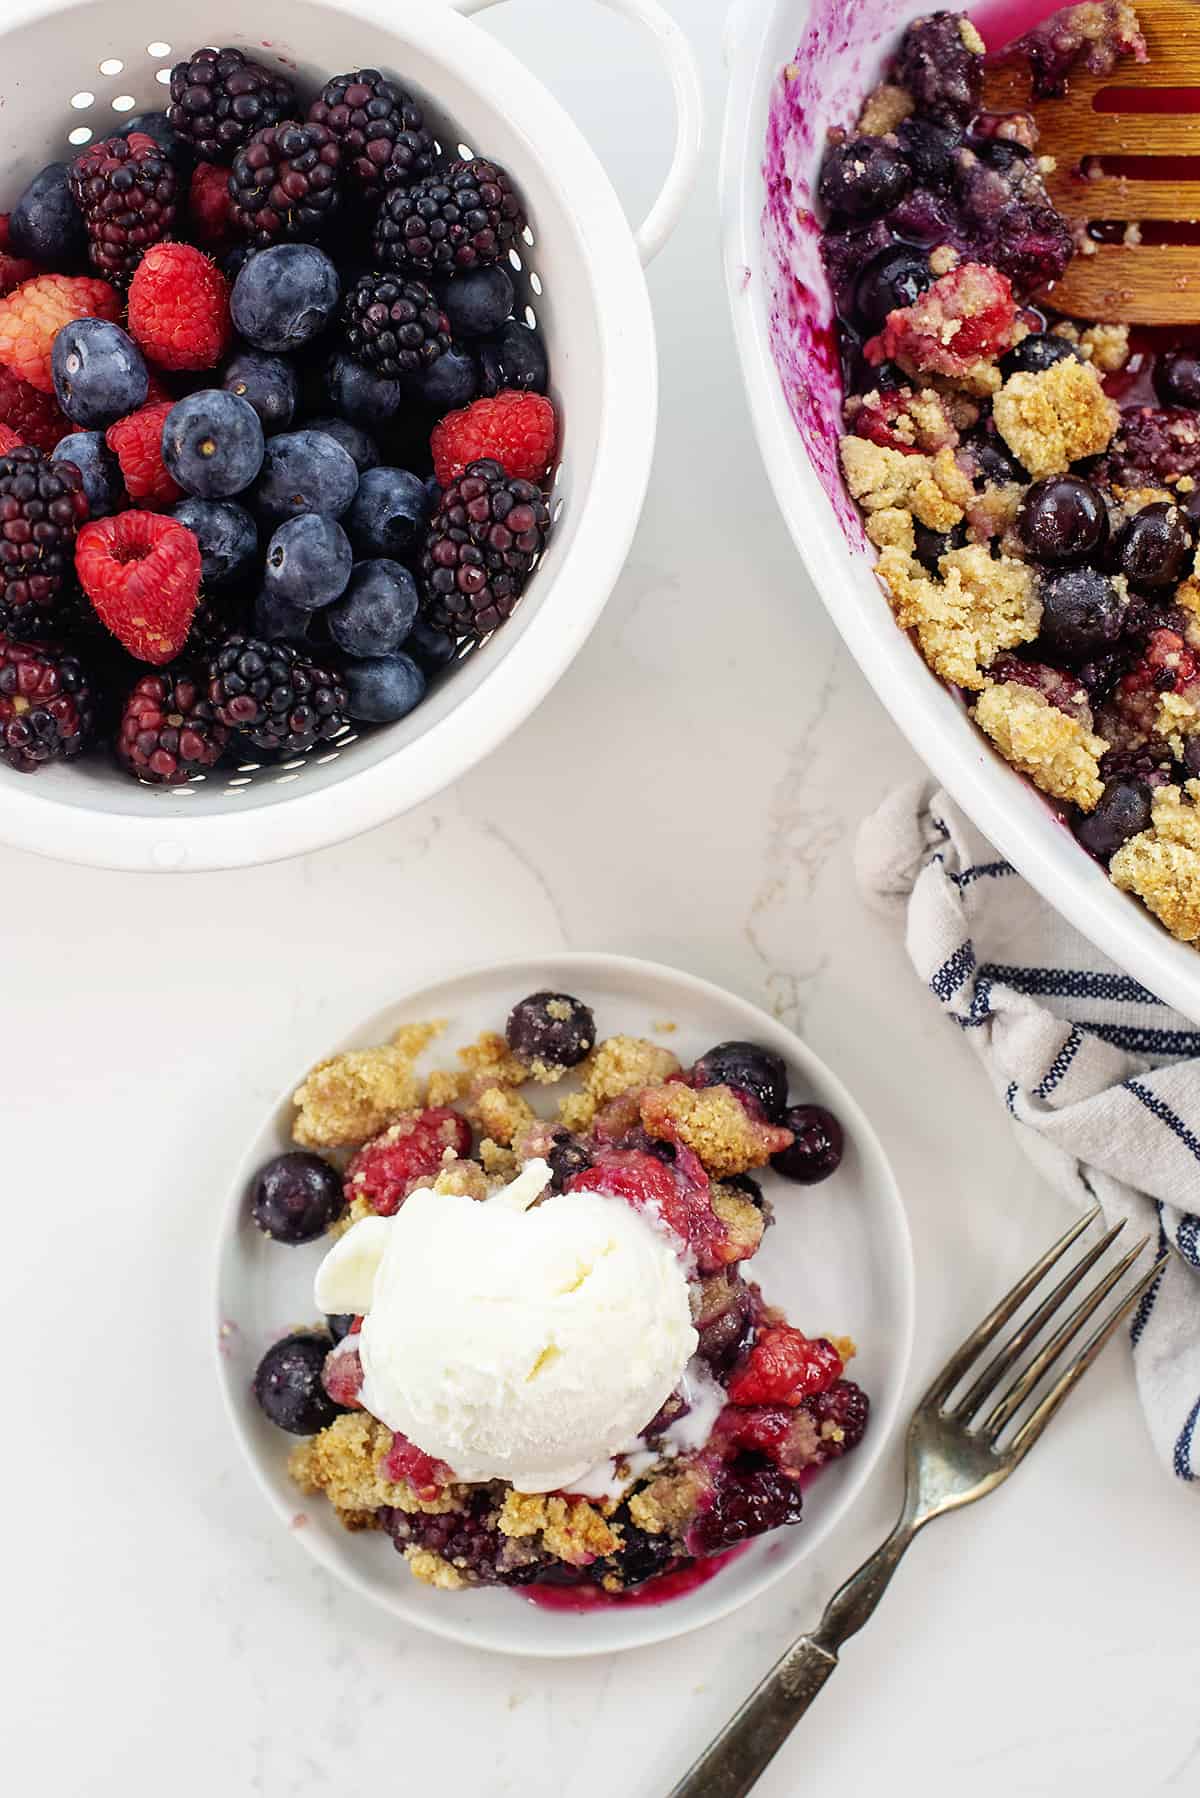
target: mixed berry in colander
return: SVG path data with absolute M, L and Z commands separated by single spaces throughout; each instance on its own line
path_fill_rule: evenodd
M 827 1179 L 842 1159 L 841 1127 L 822 1106 L 789 1102 L 786 1064 L 771 1049 L 745 1040 L 719 1043 L 686 1068 L 664 1043 L 630 1035 L 599 1036 L 591 1006 L 568 992 L 535 991 L 516 1003 L 505 1026 L 459 1048 L 456 1066 L 420 1073 L 419 1059 L 442 1025 L 410 1024 L 381 1046 L 336 1056 L 314 1067 L 295 1096 L 294 1145 L 257 1171 L 248 1200 L 255 1225 L 289 1251 L 325 1239 L 313 1291 L 318 1320 L 271 1343 L 254 1373 L 254 1394 L 268 1419 L 297 1438 L 288 1466 L 301 1491 L 326 1498 L 346 1529 L 387 1535 L 417 1578 L 445 1591 L 483 1585 L 518 1587 L 533 1600 L 566 1608 L 672 1597 L 717 1571 L 726 1553 L 760 1534 L 801 1521 L 804 1489 L 822 1468 L 856 1448 L 868 1425 L 869 1397 L 845 1370 L 856 1349 L 848 1337 L 796 1329 L 746 1274 L 774 1218 L 759 1178 L 769 1170 L 803 1186 Z M 777 1183 L 777 1204 L 804 1204 Z
M 415 96 L 375 68 L 331 76 L 310 93 L 240 50 L 202 48 L 172 69 L 169 105 L 39 173 L 0 218 L 0 665 L 0 760 L 19 772 L 97 752 L 140 781 L 166 786 L 203 778 L 218 764 L 300 756 L 363 725 L 392 723 L 416 708 L 439 673 L 506 621 L 521 598 L 551 530 L 546 488 L 559 443 L 546 351 L 537 328 L 520 319 L 510 262 L 528 222 L 510 174 L 490 158 L 442 155 Z
M 1070 258 L 1127 229 L 1120 221 L 1084 226 L 1064 217 L 1048 199 L 1033 114 L 984 109 L 985 45 L 967 15 L 943 12 L 912 20 L 854 126 L 831 133 L 818 180 L 824 258 L 837 310 L 845 393 L 841 467 L 878 555 L 877 570 L 896 614 L 936 673 L 961 691 L 975 719 L 1002 754 L 1058 805 L 1082 845 L 1183 940 L 1200 938 L 1200 330 L 1144 330 L 1059 316 L 1053 286 Z M 1029 63 L 1031 97 L 1067 92 L 1072 67 L 1106 76 L 1125 58 L 1147 60 L 1136 14 L 1124 0 L 1097 0 L 1058 12 L 993 59 Z

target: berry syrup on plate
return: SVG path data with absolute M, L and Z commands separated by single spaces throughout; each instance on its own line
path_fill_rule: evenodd
M 642 1607 L 664 1603 L 683 1597 L 705 1585 L 743 1552 L 747 1544 L 742 1544 L 707 1558 L 687 1561 L 627 1591 L 613 1594 L 593 1585 L 566 1586 L 543 1583 L 525 1588 L 520 1595 L 539 1608 L 561 1612 L 581 1613 L 620 1608 Z

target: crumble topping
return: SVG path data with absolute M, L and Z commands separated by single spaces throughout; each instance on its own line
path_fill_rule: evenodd
M 712 1208 L 723 1225 L 735 1260 L 749 1259 L 757 1252 L 765 1232 L 766 1220 L 764 1214 L 747 1195 L 738 1189 L 715 1183 L 712 1190 Z
M 507 1147 L 536 1121 L 532 1108 L 519 1094 L 503 1087 L 491 1086 L 482 1091 L 474 1102 L 464 1107 L 468 1116 L 497 1143 Z
M 509 1489 L 499 1512 L 498 1526 L 502 1534 L 512 1538 L 540 1537 L 543 1547 L 555 1557 L 571 1565 L 582 1566 L 616 1551 L 621 1541 L 619 1526 L 614 1526 L 586 1499 L 565 1497 L 559 1494 L 525 1494 Z
M 380 1473 L 380 1463 L 392 1447 L 393 1433 L 366 1411 L 351 1411 L 339 1416 L 317 1435 L 300 1440 L 292 1450 L 288 1462 L 289 1475 L 305 1494 L 323 1493 L 348 1529 L 368 1527 L 359 1520 L 386 1505 L 405 1511 L 438 1514 L 455 1509 L 461 1501 L 462 1487 L 444 1487 L 433 1500 L 421 1499 L 407 1481 L 388 1482 Z
M 885 82 L 876 87 L 868 97 L 860 113 L 856 128 L 856 135 L 883 136 L 893 132 L 898 124 L 910 116 L 914 109 L 912 94 L 899 85 Z
M 1037 373 L 1019 372 L 1009 377 L 993 400 L 993 416 L 1001 437 L 1034 479 L 1066 471 L 1072 462 L 1104 452 L 1114 435 L 1119 419 L 1118 409 L 1104 392 L 1095 368 L 1070 356 Z
M 626 1093 L 661 1082 L 681 1069 L 680 1061 L 671 1051 L 644 1038 L 615 1034 L 601 1042 L 585 1065 L 584 1086 L 587 1094 L 597 1107 Z
M 351 1051 L 316 1064 L 293 1097 L 299 1112 L 293 1127 L 294 1140 L 305 1149 L 335 1148 L 358 1144 L 382 1132 L 399 1113 L 413 1110 L 420 1102 L 420 1087 L 414 1069 L 415 1060 L 444 1027 L 440 1022 L 401 1027 L 389 1043 L 365 1050 Z
M 940 560 L 941 580 L 933 580 L 915 560 L 896 549 L 883 550 L 876 570 L 890 593 L 898 622 L 906 629 L 915 629 L 924 658 L 942 678 L 972 690 L 987 685 L 987 667 L 999 653 L 1036 637 L 1042 613 L 1034 574 L 1027 564 L 1006 556 L 993 559 L 984 545 L 973 544 L 947 553 Z
M 434 1552 L 424 1549 L 409 1547 L 404 1550 L 404 1557 L 413 1576 L 420 1582 L 443 1590 L 452 1591 L 464 1589 L 470 1582 L 446 1559 Z
M 766 1165 L 771 1155 L 788 1146 L 791 1134 L 753 1118 L 727 1085 L 715 1085 L 698 1091 L 676 1082 L 648 1089 L 641 1097 L 640 1112 L 643 1124 L 653 1137 L 681 1142 L 698 1156 L 706 1171 L 718 1180 Z
M 484 1137 L 479 1144 L 479 1159 L 488 1177 L 507 1184 L 520 1172 L 521 1161 L 510 1147 L 503 1146 L 489 1137 Z
M 1088 325 L 1078 333 L 1076 340 L 1080 351 L 1091 364 L 1103 373 L 1119 372 L 1126 364 L 1129 354 L 1129 325 L 1097 322 Z
M 705 1488 L 703 1477 L 693 1467 L 661 1473 L 631 1497 L 628 1505 L 630 1516 L 635 1525 L 650 1534 L 682 1534 L 696 1510 Z
M 931 457 L 917 453 L 907 453 L 876 444 L 867 438 L 851 435 L 842 439 L 840 449 L 843 468 L 849 491 L 868 514 L 887 509 L 906 510 L 931 530 L 949 532 L 961 519 L 974 494 L 970 481 L 957 464 L 949 447 Z
M 974 717 L 1004 755 L 1045 793 L 1075 803 L 1088 812 L 1096 805 L 1103 789 L 1098 762 L 1108 745 L 1082 722 L 1049 704 L 1044 695 L 1023 684 L 1009 681 L 987 688 L 976 704 Z
M 529 1070 L 510 1050 L 504 1036 L 497 1032 L 483 1031 L 474 1042 L 457 1050 L 458 1058 L 472 1077 L 472 1083 L 477 1089 L 485 1086 L 520 1087 L 529 1077 Z
M 429 1075 L 426 1085 L 426 1104 L 432 1108 L 456 1105 L 470 1089 L 470 1076 L 464 1071 L 458 1070 L 436 1069 Z
M 1200 937 L 1200 780 L 1189 780 L 1182 790 L 1174 785 L 1161 786 L 1152 793 L 1152 825 L 1120 848 L 1110 863 L 1110 874 L 1118 888 L 1137 894 L 1175 937 L 1193 943 Z

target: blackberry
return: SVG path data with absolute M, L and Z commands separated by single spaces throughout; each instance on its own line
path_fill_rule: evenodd
M 72 575 L 76 529 L 88 519 L 88 508 L 81 474 L 72 462 L 49 463 L 32 447 L 19 446 L 0 458 L 0 632 L 20 638 L 36 632 L 42 635 L 59 611 L 64 581 Z
M 214 767 L 224 753 L 230 731 L 217 720 L 200 675 L 185 665 L 177 664 L 170 669 L 144 675 L 126 699 L 115 741 L 116 756 L 121 765 L 138 779 L 149 784 L 178 785 Z
M 94 708 L 90 685 L 77 659 L 48 647 L 37 647 L 0 638 L 0 759 L 19 773 L 33 772 L 46 763 L 79 755 L 92 730 Z
M 445 490 L 430 524 L 420 564 L 426 621 L 463 638 L 480 638 L 510 617 L 545 542 L 550 516 L 542 494 L 529 482 L 509 478 L 498 461 L 483 459 L 469 464 L 464 474 Z
M 978 108 L 982 87 L 983 59 L 964 42 L 960 15 L 944 10 L 912 20 L 905 31 L 889 78 L 910 92 L 921 115 L 945 123 L 963 124 Z
M 260 248 L 287 240 L 314 240 L 330 222 L 340 202 L 339 181 L 341 150 L 333 133 L 322 125 L 288 120 L 260 129 L 234 158 L 230 181 L 232 225 Z
M 150 135 L 138 132 L 126 137 L 113 137 L 85 149 L 70 166 L 71 193 L 85 221 L 91 264 L 100 275 L 119 283 L 127 282 L 148 246 L 169 235 L 175 212 L 177 176 L 167 155 Z
M 1170 745 L 1160 737 L 1151 736 L 1136 749 L 1111 749 L 1105 752 L 1099 763 L 1100 778 L 1106 783 L 1115 779 L 1137 780 L 1150 787 L 1168 784 L 1172 777 L 1175 758 Z
M 819 1463 L 839 1458 L 861 1443 L 869 1418 L 870 1404 L 869 1395 L 855 1382 L 839 1378 L 828 1390 L 805 1398 L 800 1408 L 812 1417 L 821 1440 Z
M 345 689 L 337 677 L 304 658 L 288 644 L 267 642 L 235 632 L 214 655 L 209 666 L 208 696 L 218 721 L 241 734 L 259 750 L 294 756 L 342 732 L 348 721 Z
M 171 102 L 166 114 L 172 129 L 192 145 L 202 160 L 228 164 L 257 131 L 273 125 L 294 109 L 293 85 L 283 76 L 246 57 L 242 51 L 229 47 L 222 49 L 202 48 L 172 69 L 170 81 Z
M 385 194 L 374 230 L 373 248 L 378 265 L 421 276 L 444 276 L 499 262 L 525 221 L 523 209 L 508 176 L 499 166 L 477 157 L 468 161 L 452 160 L 444 173 L 434 174 L 408 187 L 394 186 Z
M 669 1532 L 652 1535 L 633 1523 L 627 1504 L 622 1504 L 611 1519 L 620 1528 L 621 1546 L 611 1554 L 596 1561 L 589 1570 L 589 1579 L 609 1590 L 615 1585 L 624 1590 L 634 1588 L 666 1571 L 677 1558 L 677 1548 Z
M 395 275 L 367 273 L 348 292 L 343 303 L 343 337 L 352 357 L 378 374 L 390 379 L 417 375 L 428 369 L 451 347 L 450 325 L 433 292 L 421 281 L 404 281 Z
M 434 1514 L 382 1508 L 378 1516 L 400 1552 L 411 1545 L 441 1556 L 474 1584 L 523 1584 L 533 1578 L 538 1568 L 528 1545 L 503 1535 L 497 1527 L 494 1498 L 486 1486 L 471 1493 L 463 1509 Z
M 408 185 L 430 174 L 435 156 L 433 135 L 426 126 L 421 109 L 412 97 L 372 68 L 331 78 L 308 110 L 307 119 L 328 129 L 340 144 L 348 184 L 369 196 L 377 194 L 384 185 Z

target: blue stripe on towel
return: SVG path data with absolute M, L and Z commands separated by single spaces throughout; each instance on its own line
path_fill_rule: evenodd
M 1033 1090 L 1033 1097 L 1046 1098 L 1062 1080 L 1068 1071 L 1083 1042 L 1083 1034 L 1078 1026 L 1073 1026 L 1042 1080 Z
M 1157 1118 L 1173 1132 L 1196 1159 L 1200 1161 L 1200 1141 L 1175 1113 L 1175 1112 L 1136 1079 L 1132 1078 L 1124 1083 L 1126 1088 Z
M 943 964 L 929 981 L 929 985 L 934 994 L 943 1002 L 948 1001 L 962 984 L 975 965 L 975 955 L 973 946 L 969 941 L 963 943 Z
M 1194 1268 L 1200 1269 L 1200 1216 L 1194 1213 L 1185 1213 L 1182 1218 L 1176 1234 L 1176 1248 L 1184 1260 Z
M 1119 1025 L 1094 1022 L 1087 1026 L 1095 1036 L 1130 1053 L 1157 1056 L 1174 1056 L 1189 1057 L 1200 1055 L 1200 1032 L 1171 1030 L 1148 1027 Z
M 1057 996 L 1117 1002 L 1141 1003 L 1159 1006 L 1162 1002 L 1139 983 L 1126 975 L 1092 970 L 1038 967 L 986 963 L 979 970 L 998 983 L 1005 984 L 1015 991 L 1032 996 Z
M 957 888 L 961 891 L 976 880 L 1014 875 L 1016 871 L 1010 862 L 998 860 L 993 862 L 971 865 L 958 873 L 946 872 Z
M 1199 1395 L 1186 1420 L 1175 1445 L 1173 1459 L 1173 1471 L 1184 1480 L 1193 1481 L 1198 1477 L 1190 1467 L 1192 1441 L 1198 1417 L 1200 1417 L 1200 1397 Z
M 1165 1273 L 1165 1267 L 1143 1295 L 1133 1315 L 1129 1331 L 1131 1348 L 1135 1348 L 1151 1316 Z M 1163 1201 L 1156 1201 L 1158 1225 L 1158 1241 L 1155 1253 L 1156 1260 L 1170 1246 L 1163 1223 Z

